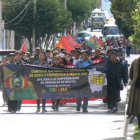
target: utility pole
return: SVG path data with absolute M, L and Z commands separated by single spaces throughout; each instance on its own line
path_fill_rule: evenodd
M 2 49 L 2 0 L 0 0 L 0 49 Z
M 64 0 L 64 6 L 66 12 L 67 9 L 67 0 Z M 64 34 L 66 37 L 67 32 L 66 34 L 66 27 L 64 30 Z
M 97 8 L 100 9 L 101 9 L 101 0 L 98 0 L 97 3 Z
M 34 0 L 34 6 L 33 10 L 34 8 L 33 12 L 34 16 L 34 20 L 33 33 L 33 42 L 32 40 L 33 44 L 32 42 L 33 45 L 31 46 L 35 48 L 36 46 L 36 31 L 35 27 L 36 19 L 36 13 L 37 9 L 36 4 L 36 0 Z

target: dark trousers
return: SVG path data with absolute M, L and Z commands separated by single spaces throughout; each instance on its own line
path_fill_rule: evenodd
M 45 108 L 46 103 L 46 99 L 42 99 L 42 108 Z M 37 102 L 37 107 L 40 108 L 40 99 L 38 99 Z
M 88 105 L 88 98 L 84 98 L 84 99 L 82 107 L 83 109 L 87 109 Z M 77 107 L 81 107 L 82 98 L 78 98 L 77 101 Z
M 111 85 L 108 85 L 107 88 L 107 100 L 108 108 L 112 109 L 113 107 L 117 107 L 118 98 L 120 97 L 120 90 L 116 85 L 115 87 L 112 83 Z
M 60 104 L 60 99 L 52 99 L 52 104 L 53 108 L 57 108 L 57 110 Z
M 22 101 L 23 100 L 18 100 L 17 103 L 17 109 L 20 110 L 21 109 Z
M 17 100 L 8 100 L 8 111 L 12 112 L 13 111 L 17 111 Z

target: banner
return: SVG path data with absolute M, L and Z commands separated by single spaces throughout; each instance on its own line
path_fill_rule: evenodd
M 4 86 L 6 93 L 5 93 L 8 98 L 8 99 L 12 100 L 31 99 L 59 99 L 71 98 L 92 97 L 106 97 L 107 89 L 107 84 L 106 75 L 104 72 L 106 68 L 106 63 L 102 62 L 104 63 L 95 64 L 91 66 L 84 69 L 55 69 L 42 67 L 27 65 L 20 66 L 8 64 L 2 67 L 3 71 L 4 81 Z
M 82 48 L 81 47 L 82 45 L 77 43 L 77 42 L 74 41 L 70 34 L 68 34 L 66 38 L 70 46 L 72 46 L 74 50 L 76 47 Z
M 95 36 L 92 36 L 89 40 L 88 44 L 92 49 L 101 48 L 103 46 L 103 42 L 99 39 L 98 38 L 98 37 L 94 35 Z

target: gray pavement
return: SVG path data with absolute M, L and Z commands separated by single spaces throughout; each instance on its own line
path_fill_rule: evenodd
M 7 106 L 3 107 L 2 104 L 2 98 L 0 98 L 0 139 L 3 140 L 42 140 L 40 139 L 47 140 L 45 139 L 54 140 L 109 140 L 125 140 L 125 137 L 123 136 L 124 126 L 125 102 L 127 89 L 125 88 L 121 93 L 122 100 L 118 106 L 119 111 L 117 113 L 113 114 L 107 112 L 107 106 L 101 100 L 91 101 L 89 103 L 88 113 L 76 112 L 76 104 L 74 103 L 67 104 L 60 108 L 60 112 L 54 112 L 51 107 L 51 104 L 47 104 L 46 110 L 47 108 L 48 112 L 44 114 L 42 113 L 35 113 L 36 109 L 36 105 L 23 105 L 21 111 L 16 114 L 9 114 L 7 111 Z M 127 58 L 129 63 L 139 55 L 131 55 L 131 58 Z

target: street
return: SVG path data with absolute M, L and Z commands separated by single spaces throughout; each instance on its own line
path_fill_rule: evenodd
M 46 108 L 48 112 L 46 113 L 35 113 L 36 109 L 36 105 L 22 105 L 21 111 L 15 114 L 11 114 L 7 112 L 7 106 L 2 106 L 3 102 L 1 96 L 0 101 L 0 138 L 2 140 L 37 140 L 41 139 L 58 140 L 123 140 L 125 139 L 123 135 L 124 127 L 125 102 L 126 98 L 127 88 L 123 88 L 125 89 L 121 92 L 121 101 L 118 105 L 118 112 L 113 114 L 112 113 L 108 113 L 107 109 L 107 105 L 102 102 L 102 100 L 89 101 L 88 113 L 76 112 L 76 103 L 68 103 L 60 108 L 58 112 L 52 110 L 51 104 L 47 104 Z M 127 58 L 129 65 L 136 58 L 140 55 L 131 55 L 131 58 Z

